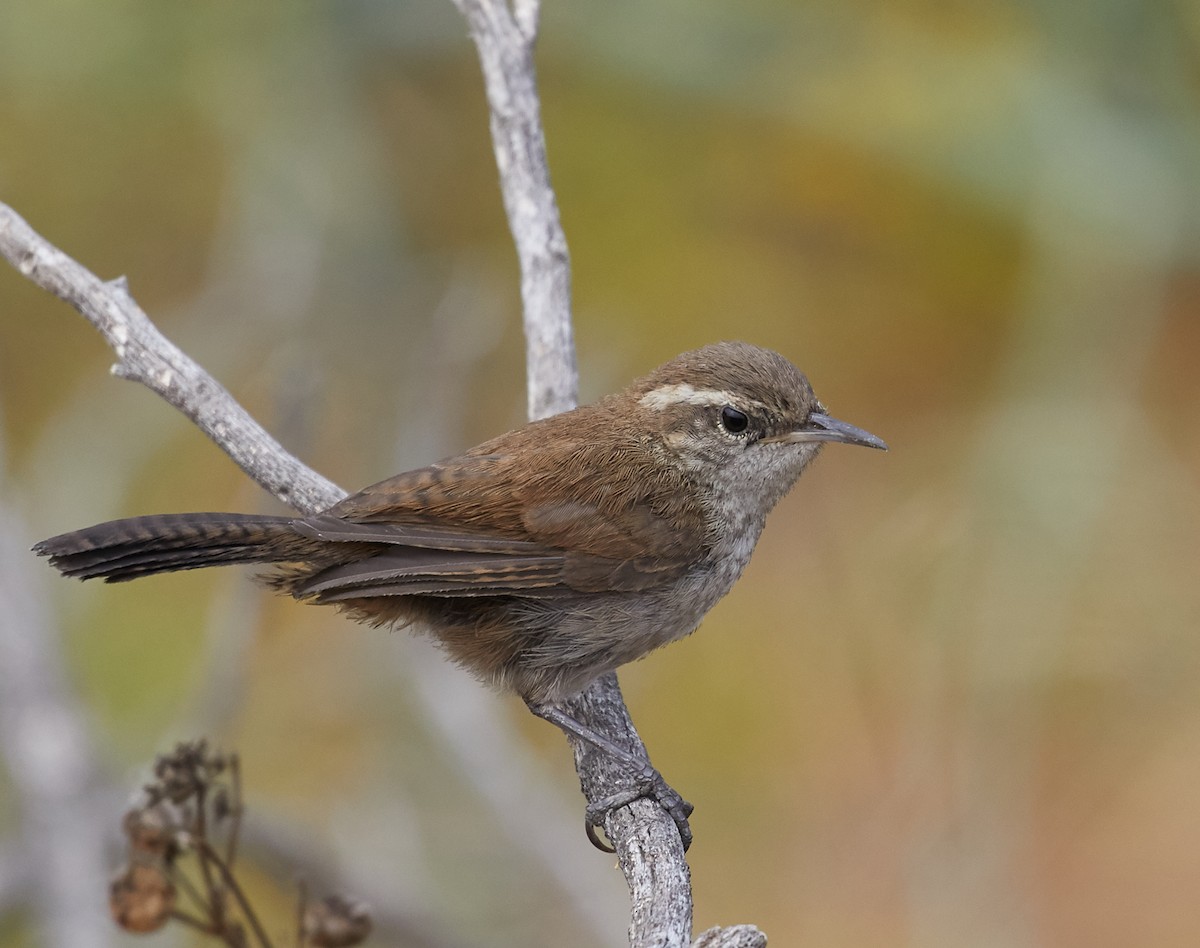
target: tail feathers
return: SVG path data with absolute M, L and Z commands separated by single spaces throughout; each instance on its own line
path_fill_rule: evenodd
M 49 557 L 52 565 L 65 575 L 85 579 L 101 577 L 110 582 L 125 581 L 158 573 L 220 565 L 254 562 L 283 562 L 299 557 L 312 542 L 294 532 L 290 518 L 228 513 L 198 513 L 146 516 L 108 522 L 42 541 L 34 547 L 34 552 Z

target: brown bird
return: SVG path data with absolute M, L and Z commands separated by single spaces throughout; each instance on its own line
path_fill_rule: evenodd
M 117 582 L 163 572 L 237 563 L 274 564 L 266 583 L 305 602 L 335 605 L 369 624 L 412 625 L 433 635 L 451 657 L 486 683 L 518 693 L 535 713 L 628 762 L 673 813 L 687 842 L 689 809 L 647 763 L 580 724 L 556 706 L 599 676 L 690 633 L 743 572 L 769 512 L 827 441 L 887 449 L 880 438 L 826 415 L 803 374 L 778 353 L 731 341 L 684 353 L 618 393 L 584 407 L 525 425 L 451 458 L 383 480 L 310 517 L 222 513 L 164 514 L 113 521 L 45 540 L 33 548 L 66 575 Z

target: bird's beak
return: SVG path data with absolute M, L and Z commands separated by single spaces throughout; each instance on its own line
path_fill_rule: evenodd
M 824 414 L 813 412 L 804 427 L 788 433 L 762 440 L 783 443 L 800 443 L 833 442 L 864 446 L 882 450 L 888 450 L 886 443 L 876 436 L 862 429 Z

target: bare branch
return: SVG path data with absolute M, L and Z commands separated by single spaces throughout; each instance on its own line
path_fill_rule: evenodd
M 615 849 L 633 900 L 629 933 L 631 948 L 654 948 L 689 945 L 692 920 L 692 897 L 690 872 L 675 822 L 655 800 L 641 799 L 608 814 L 605 830 Z M 622 698 L 616 675 L 611 673 L 603 676 L 566 704 L 572 717 L 644 757 L 647 752 L 637 733 Z M 590 803 L 599 802 L 628 787 L 630 776 L 622 763 L 577 741 L 572 742 L 582 788 Z
M 535 419 L 573 408 L 577 403 L 578 391 L 571 315 L 569 255 L 549 174 L 533 56 L 536 39 L 539 0 L 516 0 L 514 15 L 503 0 L 453 0 L 467 20 L 480 59 L 491 116 L 490 124 L 505 208 L 519 258 L 527 357 L 528 416 Z
M 288 505 L 307 514 L 325 509 L 345 496 L 344 491 L 291 456 L 210 375 L 159 332 L 131 296 L 123 278 L 105 282 L 41 237 L 12 208 L 0 203 L 0 254 L 34 283 L 75 307 L 105 338 L 120 360 L 112 368 L 114 375 L 141 382 L 187 416 L 258 484 Z
M 578 388 L 571 329 L 569 256 L 548 171 L 533 56 L 539 8 L 539 0 L 513 0 L 512 10 L 504 0 L 453 0 L 468 22 L 479 55 L 491 116 L 491 129 L 505 207 L 519 256 L 527 347 L 529 416 L 534 418 L 575 407 Z M 630 939 L 631 946 L 683 946 L 691 942 L 692 902 L 690 876 L 679 834 L 671 818 L 655 803 L 643 800 L 609 814 L 606 829 L 614 844 L 633 899 Z M 606 675 L 566 705 L 574 718 L 644 755 L 645 750 L 632 723 L 614 675 Z M 611 797 L 628 778 L 619 764 L 574 742 L 574 752 L 584 794 L 592 804 Z

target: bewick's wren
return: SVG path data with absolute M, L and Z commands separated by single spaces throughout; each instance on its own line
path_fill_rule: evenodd
M 276 564 L 266 582 L 302 601 L 334 604 L 368 624 L 411 624 L 429 631 L 454 659 L 484 681 L 516 692 L 537 713 L 583 739 L 626 755 L 555 706 L 599 676 L 693 631 L 710 608 L 728 592 L 746 565 L 769 513 L 827 441 L 886 448 L 880 438 L 827 416 L 804 375 L 781 355 L 743 343 L 720 343 L 683 354 L 616 394 L 501 435 L 461 455 L 381 481 L 315 516 L 297 517 L 209 513 L 147 516 L 109 522 L 40 542 L 34 549 L 67 576 L 123 581 L 155 573 L 244 562 Z M 677 797 L 669 804 L 687 841 L 686 814 Z M 631 763 L 658 778 L 647 762 L 634 758 Z

